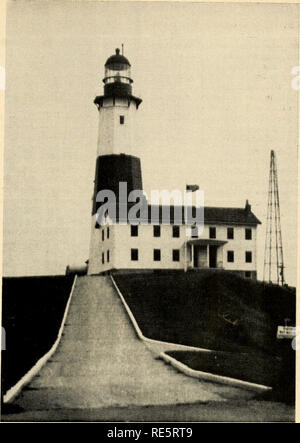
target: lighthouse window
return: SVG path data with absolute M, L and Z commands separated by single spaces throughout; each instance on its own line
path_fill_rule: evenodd
M 110 233 L 109 227 L 107 227 L 107 239 L 109 239 Z
M 104 230 L 102 230 L 102 241 L 104 241 Z
M 102 264 L 104 264 L 105 260 L 104 252 L 102 252 Z
M 107 250 L 107 262 L 111 261 L 110 260 L 110 252 L 111 251 Z
M 123 115 L 120 115 L 120 124 L 124 124 L 125 118 Z

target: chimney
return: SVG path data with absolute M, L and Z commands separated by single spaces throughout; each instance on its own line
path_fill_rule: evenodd
M 197 184 L 187 184 L 184 193 L 184 202 L 189 206 L 198 207 L 202 205 L 203 205 L 201 190 L 200 192 L 199 187 Z
M 194 184 L 192 185 L 186 185 L 186 191 L 189 192 L 194 192 L 198 190 L 199 190 L 199 186 Z
M 248 199 L 246 200 L 245 209 L 246 213 L 250 213 L 251 211 L 251 206 L 248 201 Z

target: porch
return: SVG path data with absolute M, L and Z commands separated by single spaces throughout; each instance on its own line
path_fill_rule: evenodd
M 228 241 L 223 241 L 211 239 L 191 239 L 186 242 L 185 247 L 185 269 L 214 268 L 223 269 L 223 247 Z

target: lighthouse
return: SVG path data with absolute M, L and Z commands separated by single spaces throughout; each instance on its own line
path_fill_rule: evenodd
M 101 203 L 97 202 L 97 196 L 100 191 L 107 190 L 113 191 L 116 197 L 117 203 L 119 199 L 119 182 L 127 183 L 127 195 L 134 190 L 142 190 L 142 176 L 140 159 L 136 157 L 137 151 L 135 140 L 135 122 L 138 110 L 142 100 L 132 95 L 132 89 L 131 66 L 129 61 L 117 48 L 114 54 L 107 59 L 104 68 L 104 94 L 95 98 L 94 102 L 98 108 L 99 116 L 99 121 L 97 151 L 93 197 L 91 236 L 89 260 L 89 273 L 94 274 L 103 271 L 103 264 L 111 265 L 113 258 L 113 239 L 108 226 L 105 234 L 97 222 L 97 211 Z M 105 252 L 101 252 L 101 245 L 105 240 L 110 241 Z
M 92 208 L 91 237 L 88 270 L 88 274 L 95 275 L 110 273 L 177 271 L 200 271 L 204 269 L 223 269 L 237 273 L 247 278 L 256 278 L 256 234 L 257 226 L 260 222 L 253 213 L 247 200 L 245 207 L 232 208 L 220 207 L 204 207 L 203 229 L 190 229 L 188 221 L 183 217 L 179 219 L 177 214 L 184 214 L 189 209 L 192 214 L 193 207 L 176 206 L 172 203 L 168 204 L 152 204 L 143 193 L 141 163 L 138 154 L 138 147 L 135 141 L 136 121 L 142 100 L 134 96 L 132 91 L 131 64 L 117 48 L 115 54 L 109 57 L 105 64 L 104 93 L 93 100 L 99 111 L 99 129 Z M 139 220 L 131 218 L 132 199 L 129 195 L 132 191 L 140 191 L 147 209 L 140 212 Z M 98 197 L 111 190 L 115 199 L 117 213 L 114 220 L 106 212 L 105 201 Z M 127 184 L 124 201 L 124 188 L 120 191 L 120 183 Z M 195 186 L 189 186 L 188 190 L 194 191 Z M 166 222 L 165 214 L 169 214 L 169 218 Z

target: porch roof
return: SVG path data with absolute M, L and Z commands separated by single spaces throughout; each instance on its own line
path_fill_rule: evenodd
M 191 239 L 187 241 L 187 244 L 196 245 L 200 245 L 204 246 L 209 245 L 221 246 L 227 243 L 227 241 L 218 240 L 214 239 Z

